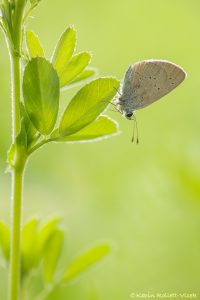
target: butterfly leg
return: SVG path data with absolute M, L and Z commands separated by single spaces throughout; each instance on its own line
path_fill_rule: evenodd
M 135 132 L 135 128 L 136 130 L 137 135 L 136 142 L 138 144 L 139 144 L 138 131 L 137 119 L 136 118 L 134 114 L 133 115 L 132 121 L 133 120 L 134 121 L 133 128 L 132 143 L 134 142 Z
M 117 88 L 114 87 L 114 88 L 121 97 L 122 95 Z
M 110 101 L 111 102 L 102 101 L 100 102 L 110 104 L 116 107 L 118 105 L 114 103 Z

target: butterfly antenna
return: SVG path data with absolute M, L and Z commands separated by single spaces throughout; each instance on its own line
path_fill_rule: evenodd
M 116 87 L 114 87 L 114 88 L 121 97 L 122 95 Z
M 139 137 L 138 130 L 137 120 L 134 114 L 133 116 L 134 124 L 134 128 L 132 142 L 134 141 L 134 137 L 135 127 L 136 129 L 137 137 L 136 141 L 137 145 L 139 142 L 139 138 L 138 135 Z
M 108 110 L 114 112 L 118 113 L 119 111 L 115 109 L 110 109 Z

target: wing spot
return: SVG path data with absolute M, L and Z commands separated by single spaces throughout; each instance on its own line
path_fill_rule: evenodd
M 151 75 L 149 78 L 150 79 L 152 79 Z
M 160 90 L 160 87 L 158 87 L 158 90 Z

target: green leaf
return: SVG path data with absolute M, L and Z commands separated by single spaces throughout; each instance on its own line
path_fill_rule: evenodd
M 78 54 L 73 56 L 72 58 L 66 66 L 66 67 L 61 70 L 58 74 L 60 81 L 60 87 L 64 87 L 65 86 L 71 81 L 75 79 L 88 65 L 91 59 L 91 55 L 87 52 L 82 52 Z
M 26 131 L 24 118 L 22 116 L 21 122 L 21 126 L 20 131 L 16 137 L 15 142 L 15 143 L 11 145 L 10 149 L 8 150 L 7 157 L 7 161 L 9 165 L 9 167 L 14 167 L 22 165 L 25 161 L 27 156 L 27 133 Z M 17 154 L 21 153 L 20 154 L 20 155 Z
M 10 253 L 10 229 L 8 225 L 6 224 L 1 220 L 0 221 L 0 245 L 2 249 L 4 256 L 7 261 L 9 261 Z
M 86 69 L 78 76 L 72 81 L 68 84 L 70 85 L 82 82 L 96 75 L 97 71 L 95 68 L 88 68 Z
M 89 249 L 81 255 L 74 260 L 68 267 L 63 277 L 64 282 L 68 282 L 78 276 L 83 272 L 84 272 L 105 257 L 111 250 L 111 249 L 110 245 L 105 243 L 106 244 L 100 244 L 93 247 Z
M 46 245 L 45 249 L 44 258 L 44 278 L 46 282 L 50 282 L 53 280 L 59 258 L 63 247 L 64 239 L 64 235 L 63 231 L 58 229 L 54 233 L 51 237 Z
M 9 38 L 10 36 L 11 38 L 12 24 L 12 19 L 11 14 L 12 16 L 12 11 L 10 2 L 6 1 L 3 2 L 5 3 L 1 3 L 1 12 L 4 22 L 5 20 L 4 25 L 5 25 L 4 28 L 8 29 Z
M 26 110 L 31 121 L 35 127 L 40 133 L 44 135 L 48 135 L 53 129 L 57 118 L 59 103 L 59 80 L 56 72 L 53 67 L 48 61 L 42 58 L 37 57 L 32 59 L 27 65 L 24 72 L 23 83 L 23 93 L 25 105 Z
M 7 153 L 7 162 L 10 167 L 14 167 L 16 159 L 16 144 L 11 144 L 11 145 Z
M 57 230 L 58 226 L 60 223 L 61 222 L 61 218 L 59 217 L 55 217 L 51 219 L 46 221 L 43 225 L 41 229 L 39 231 L 38 235 L 37 252 L 38 259 L 43 256 L 45 249 L 46 245 L 51 237 L 55 232 Z
M 68 136 L 59 138 L 59 133 L 58 129 L 52 133 L 51 137 L 54 138 L 54 141 L 59 142 L 81 141 L 85 141 L 97 139 L 104 138 L 110 135 L 117 133 L 118 127 L 116 123 L 111 119 L 105 116 L 100 116 L 98 119 L 93 122 L 76 133 Z
M 76 31 L 73 27 L 69 27 L 61 36 L 59 40 L 53 55 L 52 60 L 53 65 L 60 75 L 67 65 L 73 54 L 76 46 Z
M 32 143 L 37 141 L 39 137 L 39 135 L 36 129 L 33 125 L 29 118 L 24 106 L 24 105 L 21 101 L 20 106 L 20 108 L 21 114 L 23 118 L 26 132 L 27 140 L 27 147 L 29 147 Z
M 36 261 L 36 256 L 35 258 L 36 252 L 37 239 L 38 219 L 34 218 L 33 218 L 30 220 L 25 224 L 24 225 L 22 231 L 22 245 L 21 249 L 22 255 L 22 274 L 23 274 L 30 270 L 35 265 Z
M 38 57 L 44 57 L 44 51 L 42 46 L 37 35 L 32 31 L 26 31 L 26 42 L 29 54 L 29 55 L 31 58 Z
M 86 85 L 82 88 L 79 91 L 73 98 L 69 104 L 62 117 L 59 128 L 60 135 L 64 136 L 73 134 L 88 125 L 96 119 L 105 109 L 111 100 L 112 100 L 116 93 L 115 89 L 119 89 L 119 83 L 116 79 L 110 78 L 99 78 Z
M 27 136 L 25 126 L 25 122 L 23 117 L 21 120 L 21 126 L 20 131 L 17 136 L 16 139 L 16 145 L 19 150 L 19 148 L 25 150 L 26 153 L 27 145 Z

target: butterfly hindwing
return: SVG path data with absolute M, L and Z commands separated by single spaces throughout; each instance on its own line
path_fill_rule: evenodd
M 186 73 L 180 67 L 173 63 L 167 61 L 161 60 L 145 60 L 147 61 L 142 61 L 130 66 L 125 76 L 123 91 L 124 95 L 129 94 L 130 99 L 133 101 L 133 108 L 136 109 L 144 108 L 167 94 L 175 88 L 185 79 Z

